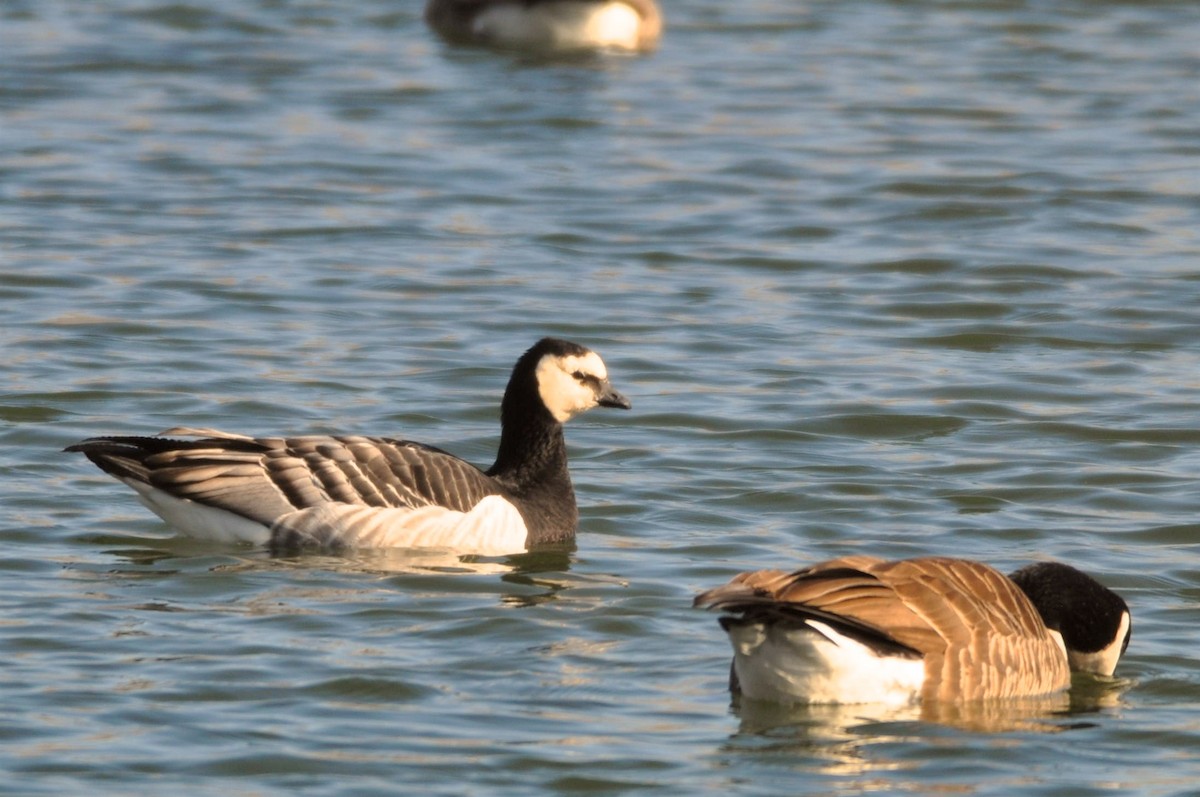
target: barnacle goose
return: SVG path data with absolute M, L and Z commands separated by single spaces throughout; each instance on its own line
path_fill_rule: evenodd
M 524 353 L 514 367 L 501 404 L 501 437 L 495 464 L 486 472 L 440 449 L 407 440 L 359 436 L 250 437 L 207 430 L 173 429 L 152 437 L 93 437 L 65 449 L 83 453 L 99 467 L 134 489 L 143 503 L 171 525 L 195 538 L 281 547 L 434 547 L 488 555 L 520 552 L 538 544 L 572 539 L 579 515 L 569 473 L 562 424 L 572 417 L 596 406 L 630 409 L 631 403 L 610 385 L 605 364 L 594 351 L 562 339 L 544 338 Z
M 877 703 L 899 705 L 922 701 L 953 702 L 1048 695 L 1069 687 L 1072 669 L 1110 676 L 1129 642 L 1131 618 L 1125 601 L 1084 573 L 1061 563 L 1041 563 L 1022 568 L 1008 577 L 985 564 L 960 559 L 933 557 L 891 561 L 865 556 L 849 556 L 793 571 L 765 570 L 737 574 L 729 584 L 698 594 L 693 605 L 727 613 L 719 619 L 735 651 L 729 687 L 749 698 L 784 703 Z
M 661 36 L 662 16 L 654 0 L 428 0 L 425 10 L 426 22 L 441 36 L 451 42 L 508 48 L 553 51 L 608 49 L 642 51 L 653 49 Z

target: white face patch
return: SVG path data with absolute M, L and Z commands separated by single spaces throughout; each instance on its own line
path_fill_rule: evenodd
M 598 396 L 595 386 L 596 382 L 602 384 L 607 381 L 607 370 L 599 356 L 592 351 L 580 356 L 570 355 L 566 356 L 544 355 L 538 364 L 535 372 L 541 399 L 556 420 L 563 424 L 574 416 L 598 405 Z
M 1122 648 L 1130 623 L 1130 616 L 1128 612 L 1124 612 L 1116 635 L 1112 643 L 1099 651 L 1088 653 L 1076 651 L 1068 651 L 1068 658 L 1072 670 L 1108 676 L 1112 675 L 1122 653 Z

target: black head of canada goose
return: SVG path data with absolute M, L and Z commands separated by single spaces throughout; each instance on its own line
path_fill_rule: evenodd
M 1072 669 L 1110 676 L 1129 641 L 1131 619 L 1125 601 L 1087 575 L 1065 564 L 1049 563 L 1028 566 L 1008 577 L 985 564 L 959 559 L 932 557 L 892 561 L 854 555 L 793 571 L 769 570 L 741 573 L 728 584 L 699 594 L 693 605 L 728 613 L 719 619 L 734 649 L 730 688 L 750 698 L 783 703 L 869 703 L 906 704 L 917 701 L 953 702 L 1050 695 L 1070 686 Z
M 151 437 L 93 437 L 65 449 L 84 453 L 94 464 L 134 489 L 143 503 L 175 528 L 196 538 L 282 547 L 438 547 L 467 553 L 498 554 L 520 552 L 538 544 L 573 539 L 579 515 L 569 473 L 562 425 L 573 416 L 598 406 L 630 409 L 631 403 L 611 386 L 605 365 L 597 353 L 569 341 L 545 337 L 523 354 L 514 367 L 501 404 L 501 437 L 495 464 L 486 472 L 440 449 L 407 440 L 358 436 L 250 437 L 206 430 L 173 429 Z
M 571 51 L 608 49 L 630 51 L 647 51 L 656 47 L 662 32 L 662 15 L 654 0 L 428 0 L 424 17 L 433 30 L 449 42 L 515 49 L 543 51 Z

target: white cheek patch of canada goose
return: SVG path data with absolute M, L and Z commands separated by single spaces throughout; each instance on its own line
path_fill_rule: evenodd
M 1058 562 L 1040 562 L 1020 568 L 1009 576 L 1031 600 L 1046 626 L 1060 634 L 1072 670 L 1104 676 L 1112 675 L 1120 658 L 1128 647 L 1132 631 L 1130 611 L 1125 601 L 1091 577 L 1075 568 Z
M 1069 566 L 1056 563 L 1029 566 L 1008 577 L 985 564 L 958 559 L 931 557 L 892 561 L 854 555 L 793 571 L 767 570 L 742 573 L 726 585 L 701 593 L 693 604 L 726 613 L 720 620 L 734 649 L 730 688 L 750 698 L 783 703 L 873 703 L 902 704 L 921 701 L 955 702 L 1050 695 L 1069 687 L 1072 669 L 1110 676 L 1129 640 L 1130 614 L 1124 601 L 1094 579 Z
M 143 503 L 176 529 L 196 538 L 289 548 L 311 546 L 326 548 L 353 547 L 437 548 L 491 555 L 519 552 L 537 544 L 573 539 L 579 515 L 568 469 L 562 422 L 595 406 L 630 408 L 630 402 L 610 385 L 602 358 L 582 345 L 546 337 L 523 354 L 514 367 L 501 404 L 501 436 L 495 463 L 485 471 L 438 448 L 404 439 L 358 436 L 251 437 L 205 429 L 176 428 L 152 437 L 93 437 L 65 449 L 83 453 L 103 470 L 133 488 Z

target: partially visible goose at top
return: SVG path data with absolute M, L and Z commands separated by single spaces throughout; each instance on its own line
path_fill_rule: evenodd
M 647 51 L 656 47 L 662 31 L 662 16 L 654 0 L 428 0 L 425 11 L 426 21 L 437 33 L 450 42 L 539 51 L 561 51 L 609 49 L 631 51 Z
M 738 574 L 729 584 L 701 593 L 693 604 L 728 613 L 719 620 L 735 649 L 730 688 L 750 698 L 785 703 L 877 703 L 898 705 L 921 701 L 965 701 L 1050 695 L 1070 686 L 1072 669 L 1110 676 L 1129 642 L 1131 618 L 1124 600 L 1082 572 L 1060 563 L 1041 563 L 1022 568 L 1008 577 L 985 564 L 959 559 L 930 557 L 893 561 L 853 555 L 794 571 L 766 570 Z
M 196 538 L 282 547 L 434 547 L 490 555 L 520 552 L 538 544 L 573 539 L 578 519 L 562 426 L 569 418 L 597 406 L 630 409 L 631 403 L 610 385 L 605 364 L 595 352 L 565 340 L 545 338 L 528 350 L 515 364 L 501 404 L 501 438 L 495 463 L 486 472 L 442 450 L 413 441 L 360 436 L 249 437 L 206 430 L 178 429 L 147 437 L 96 437 L 66 448 L 81 452 L 106 472 L 133 488 L 145 505 L 177 529 Z

